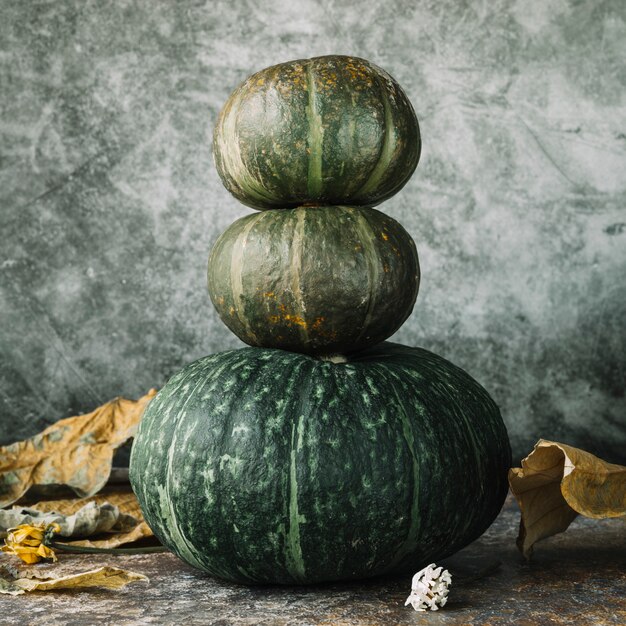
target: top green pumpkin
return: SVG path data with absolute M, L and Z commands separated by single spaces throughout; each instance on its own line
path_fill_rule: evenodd
M 383 70 L 362 59 L 345 56 L 327 56 L 303 60 L 297 60 L 270 67 L 251 76 L 233 92 L 220 113 L 215 129 L 213 147 L 217 169 L 226 188 L 241 202 L 255 209 L 291 208 L 303 205 L 340 205 L 375 206 L 393 195 L 403 187 L 417 166 L 421 147 L 419 127 L 412 105 L 398 83 Z

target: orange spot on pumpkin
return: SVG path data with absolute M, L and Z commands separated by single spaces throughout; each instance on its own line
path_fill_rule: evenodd
M 325 318 L 323 317 L 317 317 L 312 325 L 312 330 L 319 330 L 319 329 L 325 320 Z
M 307 328 L 307 323 L 302 317 L 295 315 L 285 314 L 284 316 L 284 320 L 291 324 L 294 324 L 300 326 L 304 328 Z

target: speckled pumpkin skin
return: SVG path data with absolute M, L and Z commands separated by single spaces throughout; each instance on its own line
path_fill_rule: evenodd
M 464 371 L 429 351 L 385 342 L 342 363 L 327 362 L 304 355 L 278 350 L 249 348 L 216 354 L 196 361 L 177 373 L 148 405 L 132 448 L 130 479 L 146 520 L 158 538 L 187 563 L 221 578 L 244 583 L 300 584 L 364 578 L 379 575 L 415 571 L 456 551 L 481 535 L 498 514 L 507 492 L 507 473 L 511 459 L 508 437 L 497 407 L 484 389 Z
M 220 237 L 211 251 L 208 267 L 208 286 L 212 301 L 224 323 L 248 345 L 283 349 L 317 355 L 352 353 L 384 340 L 393 334 L 411 313 L 418 293 L 420 273 L 417 252 L 412 238 L 398 222 L 375 209 L 357 207 L 329 206 L 266 211 L 249 215 L 234 222 Z
M 226 188 L 241 202 L 256 209 L 289 208 L 307 203 L 322 204 L 373 206 L 392 196 L 403 187 L 417 166 L 421 145 L 418 122 L 411 104 L 400 86 L 383 70 L 363 59 L 345 56 L 326 56 L 303 60 L 296 60 L 267 68 L 251 76 L 233 92 L 220 113 L 215 129 L 213 148 L 217 169 Z

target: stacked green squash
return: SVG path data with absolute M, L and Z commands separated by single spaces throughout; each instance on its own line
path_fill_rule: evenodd
M 307 584 L 413 571 L 454 552 L 481 535 L 497 515 L 506 494 L 510 452 L 506 431 L 496 405 L 484 389 L 464 371 L 427 350 L 385 342 L 412 313 L 421 276 L 415 244 L 402 225 L 373 207 L 398 191 L 413 173 L 420 155 L 420 132 L 413 108 L 399 85 L 380 68 L 354 57 L 331 56 L 280 64 L 253 75 L 233 93 L 220 114 L 213 139 L 217 169 L 227 189 L 242 202 L 260 211 L 234 222 L 217 241 L 209 258 L 208 283 L 210 296 L 225 325 L 252 347 L 207 356 L 175 374 L 150 404 L 142 420 L 131 457 L 131 481 L 149 525 L 161 541 L 185 561 L 218 577 L 246 583 Z
M 376 209 L 344 206 L 325 206 L 266 211 L 239 219 L 224 232 L 213 248 L 209 261 L 208 284 L 212 300 L 222 320 L 243 341 L 253 346 L 272 347 L 318 355 L 346 354 L 354 352 L 384 340 L 399 328 L 412 311 L 419 285 L 419 266 L 416 248 L 411 237 L 399 223 Z

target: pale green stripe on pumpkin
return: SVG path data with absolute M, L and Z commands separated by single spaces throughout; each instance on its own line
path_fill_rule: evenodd
M 307 209 L 303 208 L 295 209 L 297 218 L 291 243 L 291 257 L 290 261 L 291 271 L 291 287 L 293 294 L 296 316 L 301 319 L 293 321 L 297 324 L 298 331 L 304 345 L 308 345 L 309 339 L 306 318 L 306 305 L 304 301 L 300 280 L 300 276 L 302 268 L 304 241 L 304 231 Z
M 256 341 L 256 335 L 252 329 L 243 309 L 243 298 L 244 294 L 243 279 L 243 265 L 244 249 L 251 229 L 265 216 L 269 214 L 266 212 L 261 212 L 255 218 L 250 220 L 239 234 L 234 244 L 232 249 L 230 269 L 231 279 L 230 283 L 234 309 L 238 319 L 245 329 L 247 334 Z
M 368 328 L 370 327 L 376 304 L 376 288 L 379 283 L 380 269 L 380 256 L 377 244 L 376 236 L 371 226 L 361 211 L 350 208 L 350 212 L 353 217 L 360 239 L 368 269 L 367 276 L 369 293 L 365 317 L 362 326 L 363 329 L 355 341 L 359 341 Z
M 243 160 L 240 150 L 240 141 L 237 130 L 237 115 L 238 109 L 245 92 L 244 88 L 239 88 L 227 102 L 226 107 L 220 118 L 219 123 L 221 132 L 218 132 L 216 142 L 218 146 L 217 152 L 224 161 L 224 171 L 228 176 L 233 187 L 238 188 L 242 194 L 247 194 L 256 201 L 272 203 L 273 199 L 269 193 L 257 179 L 250 173 Z
M 383 85 L 381 88 L 381 97 L 383 102 L 385 125 L 385 133 L 380 155 L 377 163 L 365 184 L 360 188 L 356 194 L 357 198 L 368 194 L 377 187 L 385 174 L 393 158 L 396 147 L 396 137 L 393 116 L 388 94 Z M 376 78 L 380 83 L 380 78 Z
M 322 119 L 320 114 L 317 110 L 317 93 L 313 71 L 312 62 L 307 63 L 307 84 L 308 100 L 306 113 L 309 128 L 308 141 L 309 156 L 308 161 L 307 192 L 312 200 L 318 199 L 321 193 L 323 184 L 322 175 L 322 156 L 323 136 L 324 130 L 322 124 Z
M 163 390 L 153 399 L 141 420 L 138 432 L 135 439 L 141 439 L 147 442 L 150 452 L 146 457 L 144 473 L 153 475 L 158 473 L 158 468 L 161 458 L 167 454 L 167 445 L 164 441 L 162 432 L 153 416 L 156 412 L 169 417 L 175 405 L 170 399 L 185 385 L 185 378 L 177 375 L 168 381 L 173 390 L 168 394 Z M 135 482 L 135 489 L 140 489 L 143 493 L 144 501 L 151 502 L 147 495 L 153 485 L 145 481 L 139 480 Z M 131 474 L 133 470 L 133 458 L 137 448 L 133 445 L 131 456 Z M 155 515 L 159 512 L 155 510 Z
M 302 446 L 302 432 L 304 415 L 300 414 L 297 424 L 292 424 L 290 459 L 289 518 L 289 527 L 287 539 L 288 543 L 288 551 L 287 566 L 290 574 L 297 580 L 305 580 L 306 573 L 300 540 L 300 523 L 305 519 L 299 514 L 298 505 L 297 458 L 297 454 L 300 450 Z
M 402 433 L 411 456 L 412 472 L 412 493 L 410 515 L 410 525 L 406 538 L 394 556 L 387 569 L 392 570 L 401 560 L 416 549 L 420 527 L 419 493 L 420 477 L 419 464 L 415 448 L 415 440 L 411 425 L 411 420 L 406 410 L 396 385 L 402 383 L 396 374 L 383 367 L 379 369 L 380 381 L 388 377 L 388 382 L 396 401 L 396 405 L 402 422 Z
M 230 353 L 229 358 L 224 360 L 222 364 L 215 367 L 213 357 L 202 361 L 203 365 L 202 370 L 206 383 L 202 390 L 201 400 L 206 400 L 223 389 L 223 376 L 225 372 L 232 375 L 240 366 L 236 351 Z M 204 511 L 207 516 L 214 514 L 216 507 L 214 503 L 219 492 L 219 479 L 214 482 L 206 480 L 204 486 Z M 207 428 L 207 424 L 199 420 L 188 431 L 181 449 L 183 455 L 193 452 L 193 442 L 202 435 L 202 431 Z M 211 563 L 212 573 L 227 579 L 230 571 L 226 568 L 218 567 L 215 563 Z M 233 395 L 229 397 L 225 393 L 225 399 L 230 400 L 230 407 L 239 401 L 239 396 Z M 216 457 L 207 458 L 207 463 L 204 469 L 209 471 L 211 462 L 216 464 Z M 221 528 L 212 527 L 215 539 L 220 534 Z M 222 446 L 218 456 L 220 457 L 228 451 Z M 203 558 L 201 550 L 198 557 Z M 246 574 L 253 581 L 253 576 Z
M 175 453 L 178 449 L 177 440 L 178 429 L 174 428 L 171 442 L 167 455 L 167 463 L 165 473 L 165 486 L 157 485 L 163 522 L 167 525 L 170 537 L 185 559 L 197 567 L 202 568 L 204 564 L 196 557 L 196 549 L 187 539 L 180 528 L 176 513 L 174 509 L 172 493 L 172 471 Z M 180 408 L 174 421 L 176 426 L 179 423 L 181 416 L 185 414 L 185 410 L 189 402 L 193 399 L 200 388 L 206 384 L 207 378 L 201 377 L 200 382 L 196 385 L 191 393 L 187 394 L 187 398 Z M 186 393 L 184 387 L 182 393 Z

